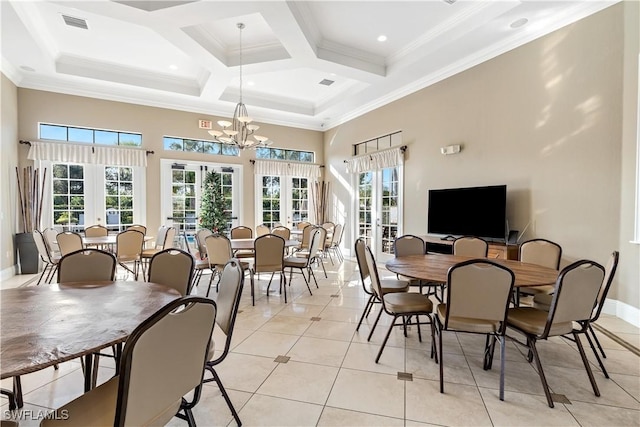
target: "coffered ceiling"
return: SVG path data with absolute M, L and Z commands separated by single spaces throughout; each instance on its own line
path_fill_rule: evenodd
M 420 89 L 612 5 L 616 0 L 567 1 L 491 0 L 359 1 L 150 1 L 25 1 L 1 0 L 2 70 L 17 86 L 203 113 L 203 119 L 210 115 L 229 117 L 239 96 L 240 35 L 236 23 L 243 22 L 246 27 L 242 33 L 243 93 L 250 115 L 257 121 L 320 130 L 329 128 Z

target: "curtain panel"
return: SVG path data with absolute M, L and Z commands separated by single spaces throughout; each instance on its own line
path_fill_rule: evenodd
M 394 167 L 402 165 L 404 161 L 404 155 L 401 147 L 395 147 L 390 149 L 379 151 L 374 153 L 361 155 L 353 158 L 346 161 L 347 165 L 347 172 L 353 174 L 369 171 Z
M 270 175 L 289 176 L 304 177 L 312 179 L 319 179 L 321 175 L 320 170 L 320 166 L 315 164 L 309 164 L 293 162 L 279 161 L 256 160 L 255 163 L 254 173 L 257 175 Z
M 64 162 L 107 165 L 139 167 L 146 167 L 147 163 L 146 150 L 138 148 L 127 148 L 78 144 L 43 142 L 32 141 L 30 149 L 27 158 L 31 160 L 45 160 L 57 162 Z

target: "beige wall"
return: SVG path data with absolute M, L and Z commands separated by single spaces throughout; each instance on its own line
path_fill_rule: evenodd
M 2 73 L 0 92 L 1 96 L 0 113 L 0 125 L 1 129 L 0 136 L 0 162 L 1 166 L 0 191 L 0 259 L 0 271 L 12 268 L 16 263 L 13 239 L 14 234 L 18 231 L 17 226 L 18 218 L 16 209 L 18 205 L 16 192 L 17 188 L 15 169 L 18 163 L 18 118 L 17 113 L 18 91 L 16 86 Z
M 243 187 L 242 216 L 244 224 L 254 227 L 254 182 L 253 167 L 248 161 L 255 158 L 255 151 L 249 150 L 241 153 L 240 157 L 219 156 L 170 151 L 163 151 L 162 138 L 166 135 L 198 139 L 210 139 L 207 132 L 198 128 L 198 119 L 211 119 L 215 122 L 218 118 L 201 114 L 108 101 L 27 89 L 18 89 L 19 137 L 26 140 L 37 140 L 38 132 L 38 122 L 42 122 L 138 132 L 142 134 L 144 148 L 156 152 L 148 157 L 146 186 L 147 194 L 147 215 L 146 224 L 151 231 L 158 228 L 163 221 L 160 211 L 161 206 L 160 189 L 160 159 L 191 160 L 203 162 L 239 164 L 243 166 Z M 301 149 L 315 152 L 317 162 L 323 163 L 322 133 L 318 132 L 260 123 L 262 133 L 275 141 L 274 147 Z M 28 147 L 20 146 L 20 161 L 25 164 Z
M 636 1 L 624 1 L 624 22 L 625 34 L 624 45 L 623 116 L 621 185 L 621 206 L 620 213 L 621 223 L 619 239 L 619 245 L 621 253 L 620 265 L 617 277 L 618 283 L 616 295 L 617 299 L 635 307 L 640 307 L 640 244 L 629 243 L 634 233 L 634 225 L 635 205 L 637 148 L 639 143 L 640 133 L 638 127 L 639 112 L 638 107 L 640 103 L 638 83 L 640 76 L 639 70 L 640 52 L 640 3 Z
M 621 217 L 622 92 L 624 29 L 623 5 L 619 4 L 521 47 L 325 132 L 325 162 L 329 165 L 328 178 L 333 181 L 335 210 L 352 209 L 348 187 L 352 179 L 345 171 L 343 160 L 349 158 L 352 144 L 402 129 L 404 143 L 408 145 L 405 167 L 404 233 L 427 233 L 427 191 L 432 188 L 438 188 L 508 184 L 507 218 L 512 229 L 522 230 L 530 224 L 524 239 L 543 237 L 559 242 L 563 248 L 563 265 L 584 257 L 604 263 L 612 250 L 620 249 L 623 262 L 634 265 L 617 291 L 626 303 L 639 307 L 637 296 L 638 283 L 637 248 L 621 244 L 621 220 L 633 228 L 628 206 Z M 450 144 L 464 144 L 459 155 L 442 156 L 438 148 Z M 630 169 L 625 175 L 625 199 L 631 197 L 634 187 Z M 632 151 L 633 142 L 630 135 L 625 154 Z M 352 239 L 345 239 L 347 247 L 352 247 Z

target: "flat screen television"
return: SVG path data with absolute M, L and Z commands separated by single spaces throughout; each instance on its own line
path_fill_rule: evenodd
M 443 189 L 433 189 L 428 192 L 428 233 L 456 236 L 462 236 L 466 235 L 494 239 L 504 239 L 506 232 L 506 185 Z

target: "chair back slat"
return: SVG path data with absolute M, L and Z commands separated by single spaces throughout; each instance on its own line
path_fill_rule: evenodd
M 71 232 L 64 232 L 57 234 L 56 238 L 61 255 L 63 256 L 79 250 L 83 249 L 82 237 L 79 234 Z
M 84 231 L 85 237 L 103 237 L 108 235 L 108 229 L 105 227 L 101 225 L 94 225 L 87 227 Z
M 356 258 L 360 273 L 360 276 L 364 286 L 366 279 L 368 279 L 370 274 L 368 266 L 365 255 L 366 249 L 366 244 L 364 238 L 358 238 L 355 243 L 355 250 Z M 366 285 L 364 289 L 367 289 Z
M 214 234 L 205 238 L 205 244 L 207 256 L 210 266 L 222 268 L 233 256 L 232 248 L 230 240 L 226 236 L 219 234 Z
M 230 237 L 233 239 L 253 238 L 253 232 L 251 228 L 244 226 L 237 226 L 239 227 L 232 228 L 230 232 Z
M 173 248 L 174 246 L 175 237 L 177 233 L 177 231 L 175 227 L 168 227 L 165 234 L 164 239 L 162 246 L 162 250 Z
M 116 256 L 119 258 L 139 258 L 143 249 L 144 235 L 138 231 L 132 230 L 124 231 L 118 234 L 116 238 L 117 245 L 116 250 Z
M 271 232 L 269 227 L 263 224 L 256 226 L 256 236 L 259 237 L 263 235 L 268 234 Z
M 199 398 L 205 363 L 215 322 L 216 310 L 215 303 L 209 299 L 191 296 L 179 299 L 169 304 L 148 319 L 133 331 L 126 343 L 121 360 L 115 422 L 115 426 L 136 425 L 155 425 L 160 422 L 163 424 L 170 420 L 160 418 L 167 415 L 167 411 L 175 411 L 169 414 L 169 419 L 174 415 L 183 396 L 195 389 Z
M 127 230 L 135 230 L 140 232 L 144 235 L 146 235 L 147 229 L 147 227 L 142 225 L 136 224 L 135 224 L 128 227 L 127 226 Z
M 219 284 L 219 292 L 216 300 L 218 312 L 216 318 L 216 322 L 227 337 L 227 341 L 229 341 L 231 332 L 234 324 L 238 309 L 244 281 L 244 273 L 240 263 L 237 259 L 233 258 L 227 262 L 222 271 L 221 278 Z
M 201 259 L 206 259 L 206 250 L 205 239 L 209 236 L 213 234 L 213 232 L 206 228 L 202 228 L 197 231 L 195 235 L 195 239 L 198 251 Z
M 53 263 L 49 249 L 46 244 L 43 234 L 38 230 L 34 230 L 32 233 L 36 247 L 41 258 L 43 262 L 51 264 Z
M 291 236 L 291 230 L 288 228 L 283 226 L 279 226 L 274 228 L 271 232 L 271 233 L 280 237 L 281 237 L 286 240 L 290 240 Z
M 468 318 L 499 322 L 505 322 L 508 306 L 513 287 L 515 277 L 512 271 L 507 268 L 489 260 L 477 259 L 455 264 L 448 272 L 447 289 L 447 314 L 445 324 L 446 329 L 449 317 Z
M 519 261 L 543 266 L 555 269 L 559 269 L 562 252 L 561 246 L 554 242 L 544 239 L 534 239 L 522 243 L 519 250 Z
M 413 255 L 421 255 L 425 254 L 426 246 L 424 240 L 414 235 L 403 235 L 395 240 L 394 248 L 396 257 L 408 256 Z
M 58 283 L 81 282 L 113 281 L 115 276 L 116 260 L 113 254 L 97 249 L 83 249 L 68 254 L 62 257 L 58 264 L 58 274 L 57 279 Z
M 475 257 L 487 257 L 488 251 L 488 243 L 484 240 L 477 237 L 466 236 L 456 239 L 453 243 L 453 255 Z
M 149 263 L 149 282 L 156 283 L 170 287 L 176 290 L 183 296 L 189 295 L 191 290 L 194 262 L 193 257 L 188 253 L 179 249 L 175 249 L 169 248 L 154 254 Z
M 602 266 L 592 261 L 582 260 L 573 263 L 563 269 L 557 280 L 547 322 L 546 332 L 552 329 L 554 324 L 576 321 L 577 322 L 590 320 L 605 274 Z
M 254 243 L 255 256 L 254 271 L 257 272 L 267 272 L 282 271 L 284 267 L 284 257 L 285 241 L 281 237 L 271 234 L 270 234 L 257 238 Z

